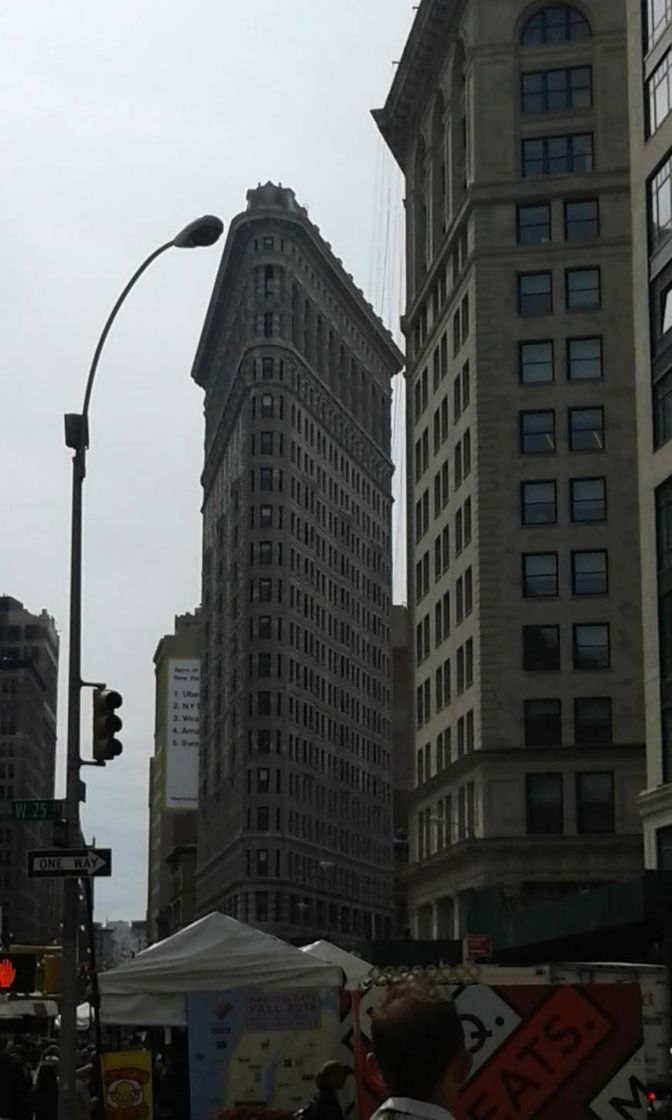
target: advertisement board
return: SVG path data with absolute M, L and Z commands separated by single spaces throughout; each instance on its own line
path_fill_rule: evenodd
M 472 1071 L 454 1110 L 457 1120 L 568 1120 L 639 1120 L 646 1115 L 645 1073 L 640 990 L 636 984 L 620 984 L 504 986 L 466 985 L 441 985 L 440 992 L 454 1001 L 464 1028 L 466 1045 L 472 1057 Z M 370 1021 L 375 1010 L 387 997 L 387 986 L 375 986 L 355 996 L 356 1037 L 355 1042 L 359 1120 L 367 1120 L 381 1102 L 381 1086 L 365 1060 L 370 1048 Z
M 340 1054 L 341 1017 L 337 989 L 300 988 L 286 991 L 267 992 L 262 990 L 190 994 L 187 998 L 191 1111 L 191 1120 L 218 1120 L 224 1110 L 242 1106 L 274 1107 L 293 1113 L 307 1103 L 315 1093 L 314 1079 L 322 1064 Z
M 111 1052 L 101 1054 L 103 1094 L 106 1120 L 153 1120 L 152 1064 L 152 1054 L 144 1049 L 137 1051 Z
M 171 659 L 168 664 L 165 759 L 165 808 L 176 810 L 195 810 L 198 806 L 199 742 L 200 684 L 200 661 L 196 659 Z

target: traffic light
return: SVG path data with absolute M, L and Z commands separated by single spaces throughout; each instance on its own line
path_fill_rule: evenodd
M 97 687 L 93 692 L 93 757 L 96 762 L 102 764 L 116 757 L 122 753 L 122 745 L 116 737 L 122 726 L 122 722 L 115 710 L 122 706 L 122 697 L 118 692 Z

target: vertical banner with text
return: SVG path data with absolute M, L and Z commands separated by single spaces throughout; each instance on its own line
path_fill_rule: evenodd
M 193 810 L 198 808 L 199 739 L 200 685 L 200 661 L 196 659 L 170 659 L 168 666 L 168 681 L 166 723 L 165 764 L 165 808 L 171 810 Z

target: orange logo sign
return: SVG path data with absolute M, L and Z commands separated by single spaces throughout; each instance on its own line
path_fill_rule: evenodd
M 12 964 L 11 961 L 5 958 L 0 960 L 0 989 L 10 989 L 16 978 L 16 970 Z

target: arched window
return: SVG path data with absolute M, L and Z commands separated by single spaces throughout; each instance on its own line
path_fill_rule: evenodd
M 584 15 L 577 10 L 566 5 L 553 5 L 543 9 L 530 17 L 524 25 L 521 36 L 521 44 L 528 45 L 551 44 L 566 41 L 586 40 L 591 37 L 590 25 Z

